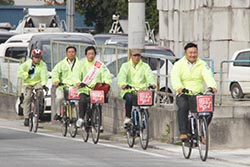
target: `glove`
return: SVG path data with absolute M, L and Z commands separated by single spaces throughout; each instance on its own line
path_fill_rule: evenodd
M 29 76 L 30 75 L 34 74 L 35 70 L 35 68 L 33 66 L 28 72 Z
M 88 86 L 84 83 L 80 83 L 80 87 L 85 87 Z
M 126 85 L 126 89 L 132 89 L 132 86 L 128 85 Z
M 43 89 L 47 92 L 49 91 L 49 88 L 45 85 L 43 85 Z

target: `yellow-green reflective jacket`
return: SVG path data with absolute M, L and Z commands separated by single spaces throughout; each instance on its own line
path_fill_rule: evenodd
M 155 79 L 155 78 L 149 65 L 141 61 L 135 66 L 134 65 L 131 59 L 127 62 L 122 64 L 118 76 L 118 86 L 121 88 L 122 85 L 129 85 L 135 87 L 136 90 L 144 90 L 151 84 L 156 84 Z M 134 90 L 132 89 L 129 89 L 125 90 L 121 90 L 121 97 L 122 97 L 128 92 L 130 92 Z
M 75 85 L 80 82 L 80 80 L 78 76 L 78 72 L 80 71 L 80 62 L 76 56 L 75 61 L 72 67 L 70 65 L 66 56 L 63 60 L 56 64 L 52 71 L 52 83 L 54 83 L 58 81 L 63 83 L 67 85 Z
M 46 85 L 48 80 L 48 74 L 47 67 L 45 62 L 41 60 L 40 63 L 35 65 L 35 70 L 34 74 L 30 75 L 28 73 L 31 68 L 32 63 L 32 59 L 28 59 L 27 61 L 22 64 L 18 67 L 18 77 L 22 79 L 23 79 L 23 85 L 28 86 L 33 86 L 39 83 L 42 85 Z
M 191 90 L 194 94 L 201 93 L 204 91 L 204 82 L 206 83 L 208 88 L 209 87 L 216 88 L 217 86 L 211 71 L 207 63 L 199 58 L 197 60 L 191 69 L 189 67 L 188 61 L 185 56 L 175 63 L 171 72 L 171 80 L 172 86 L 175 91 L 177 91 L 181 88 L 185 88 Z

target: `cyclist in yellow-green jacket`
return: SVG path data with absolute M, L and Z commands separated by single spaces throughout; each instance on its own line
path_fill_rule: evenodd
M 154 88 L 156 88 L 156 83 L 151 69 L 149 65 L 141 61 L 141 50 L 139 49 L 132 49 L 131 52 L 130 60 L 127 62 L 122 64 L 118 76 L 118 86 L 122 89 L 121 93 L 121 97 L 126 101 L 125 103 L 126 117 L 124 121 L 125 125 L 129 123 L 131 119 L 131 113 L 133 101 L 134 97 L 133 99 L 134 94 L 131 92 L 135 89 L 126 89 L 127 85 L 133 86 L 137 90 L 143 90 L 147 89 L 150 85 Z
M 176 101 L 178 108 L 178 117 L 180 136 L 180 140 L 185 140 L 189 137 L 187 136 L 188 132 L 188 113 L 189 109 L 188 98 L 189 94 L 183 94 L 183 88 L 190 90 L 195 94 L 202 93 L 204 90 L 204 81 L 207 86 L 212 88 L 214 93 L 218 92 L 216 88 L 216 83 L 211 71 L 206 62 L 202 60 L 198 57 L 198 48 L 196 44 L 192 43 L 188 43 L 184 48 L 185 52 L 185 56 L 175 63 L 172 69 L 171 74 L 171 82 L 174 89 L 178 95 Z M 208 120 L 208 124 L 212 120 L 212 116 Z
M 77 49 L 73 46 L 68 46 L 66 49 L 66 57 L 58 63 L 56 65 L 53 69 L 52 72 L 52 83 L 56 88 L 57 86 L 56 93 L 56 98 L 55 102 L 56 108 L 56 113 L 54 117 L 54 120 L 59 120 L 61 119 L 60 110 L 60 105 L 64 99 L 64 96 L 63 85 L 60 86 L 59 84 L 62 83 L 69 86 L 74 85 L 75 85 L 80 81 L 77 75 L 77 74 L 80 69 L 80 62 L 76 56 Z
M 79 118 L 77 122 L 77 126 L 80 127 L 82 126 L 83 120 L 84 117 L 87 109 L 87 105 L 89 102 L 89 95 L 91 88 L 96 88 L 104 90 L 104 93 L 107 94 L 110 88 L 110 84 L 112 83 L 110 71 L 108 69 L 101 61 L 97 60 L 96 59 L 96 51 L 95 47 L 91 46 L 88 46 L 85 50 L 85 56 L 86 56 L 81 65 L 81 69 L 78 74 L 81 81 L 78 84 L 79 87 L 78 92 L 80 96 L 79 107 Z M 101 133 L 103 131 L 103 127 L 101 125 L 100 129 Z
M 18 77 L 22 79 L 23 81 L 24 89 L 24 99 L 23 103 L 24 115 L 24 124 L 25 126 L 29 126 L 29 109 L 31 101 L 31 96 L 33 89 L 38 89 L 37 94 L 38 92 L 38 97 L 42 98 L 38 101 L 42 102 L 43 94 L 43 88 L 48 89 L 45 85 L 47 84 L 48 78 L 48 74 L 47 67 L 45 62 L 41 60 L 42 56 L 42 51 L 38 49 L 35 49 L 31 51 L 31 53 L 32 57 L 18 67 Z

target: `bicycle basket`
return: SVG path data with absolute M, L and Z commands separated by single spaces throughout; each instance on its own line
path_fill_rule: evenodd
M 90 102 L 93 103 L 104 103 L 104 91 L 102 90 L 91 90 L 90 93 Z
M 69 87 L 68 90 L 68 99 L 71 100 L 79 100 L 80 98 L 80 96 L 79 96 L 77 87 Z
M 191 112 L 213 112 L 214 110 L 214 95 L 193 95 L 195 96 L 190 96 L 189 99 L 189 104 Z
M 138 105 L 143 106 L 152 106 L 154 103 L 154 95 L 153 91 L 147 90 L 141 90 L 143 91 L 138 91 L 137 96 L 137 101 Z

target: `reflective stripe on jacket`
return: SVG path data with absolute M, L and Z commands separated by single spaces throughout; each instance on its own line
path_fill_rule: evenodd
M 172 69 L 171 74 L 171 82 L 173 87 L 175 91 L 177 91 L 181 88 L 185 88 L 193 91 L 194 94 L 201 93 L 204 91 L 204 82 L 206 83 L 208 87 L 216 88 L 217 86 L 215 80 L 209 67 L 206 62 L 198 58 L 196 62 L 190 70 L 189 66 L 188 61 L 185 56 L 175 63 Z
M 151 84 L 156 84 L 155 79 L 155 78 L 149 65 L 141 61 L 135 66 L 134 65 L 131 59 L 127 62 L 122 64 L 118 76 L 118 86 L 121 88 L 122 85 L 127 85 L 134 86 L 136 90 L 144 90 Z M 122 97 L 128 92 L 134 91 L 132 90 L 134 89 L 130 89 L 126 90 L 121 90 L 121 97 Z
M 18 77 L 22 79 L 23 79 L 23 85 L 28 86 L 33 86 L 39 83 L 42 85 L 46 85 L 48 80 L 48 74 L 47 67 L 45 62 L 41 60 L 40 63 L 35 65 L 35 70 L 34 74 L 30 75 L 28 73 L 31 68 L 32 63 L 32 59 L 28 59 L 27 61 L 21 64 L 18 68 Z

